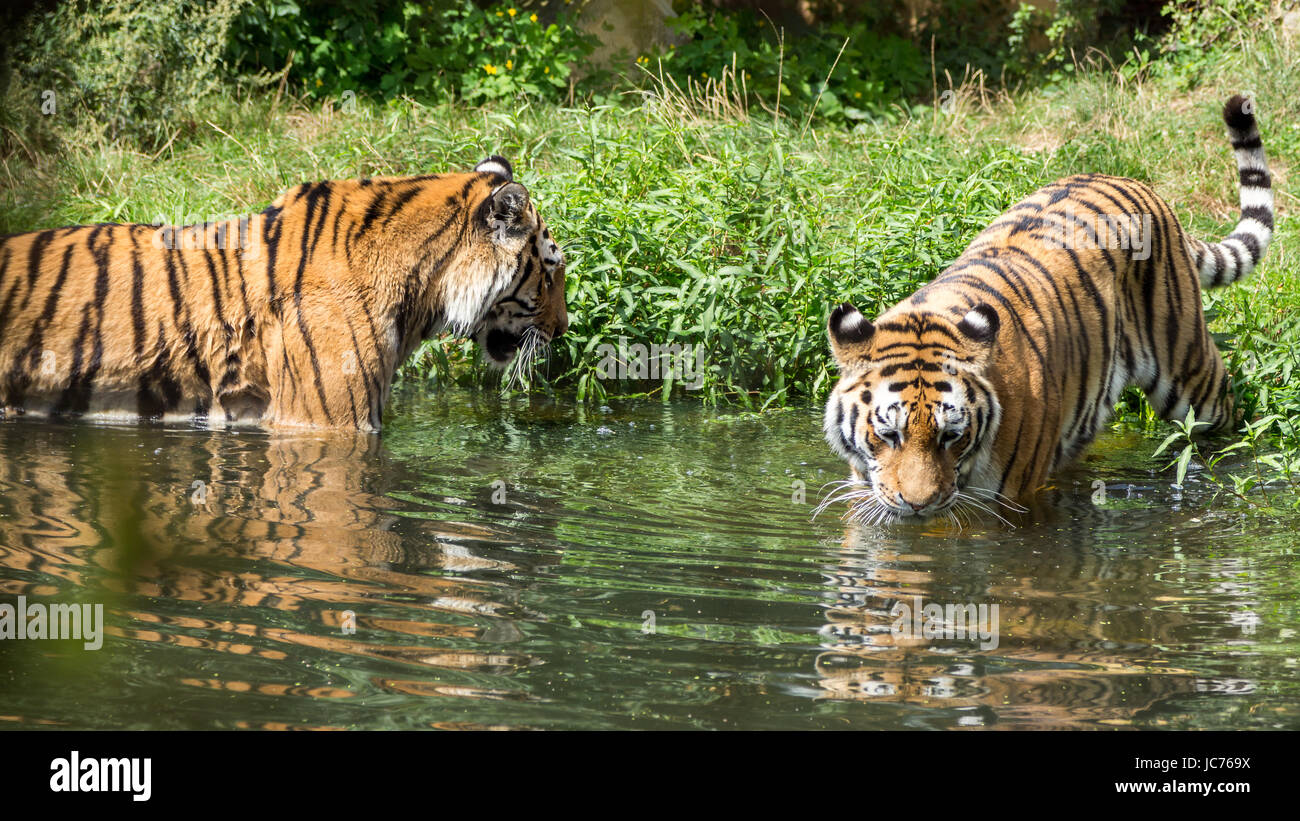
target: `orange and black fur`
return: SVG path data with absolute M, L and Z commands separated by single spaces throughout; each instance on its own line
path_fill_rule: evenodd
M 1250 100 L 1235 96 L 1223 108 L 1239 170 L 1241 218 L 1234 232 L 1222 242 L 1208 243 L 1187 236 L 1172 211 L 1148 185 L 1131 179 L 1092 174 L 1069 177 L 1044 187 L 997 218 L 944 273 L 872 322 L 847 303 L 831 312 L 828 327 L 831 349 L 842 374 L 826 406 L 824 429 L 830 447 L 850 464 L 853 476 L 833 499 L 848 500 L 855 520 L 876 522 L 911 516 L 958 515 L 964 508 L 987 509 L 1025 499 L 1044 486 L 1053 470 L 1073 460 L 1094 438 L 1126 386 L 1139 385 L 1163 419 L 1182 419 L 1191 408 L 1209 432 L 1234 423 L 1230 380 L 1203 318 L 1200 289 L 1227 285 L 1251 273 L 1271 240 L 1273 219 L 1271 180 Z
M 494 155 L 468 173 L 318 182 L 296 186 L 259 214 L 215 224 L 169 228 L 141 224 L 78 226 L 0 237 L 0 417 L 66 415 L 111 418 L 182 419 L 206 423 L 378 430 L 396 369 L 421 341 L 443 330 L 474 338 L 497 367 L 565 332 L 567 325 L 564 256 L 507 161 Z

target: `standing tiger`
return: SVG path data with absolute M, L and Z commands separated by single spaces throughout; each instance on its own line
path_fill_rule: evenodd
M 444 329 L 476 340 L 497 368 L 567 330 L 564 255 L 506 160 L 494 155 L 468 173 L 330 181 L 297 185 L 259 214 L 209 225 L 169 228 L 141 224 L 77 226 L 0 237 L 0 417 L 70 415 L 104 418 L 180 419 L 223 424 L 378 430 L 396 369 L 421 341 Z
M 824 431 L 831 448 L 850 464 L 853 475 L 837 498 L 851 501 L 853 519 L 872 522 L 955 513 L 965 505 L 992 510 L 992 502 L 1025 499 L 1044 485 L 1053 470 L 1071 461 L 1094 439 L 1126 385 L 1138 385 L 1163 419 L 1182 419 L 1190 409 L 1214 431 L 1235 422 L 1229 379 L 1202 314 L 1201 289 L 1226 285 L 1247 276 L 1259 262 L 1272 236 L 1273 204 L 1270 176 L 1250 100 L 1236 95 L 1223 108 L 1239 170 L 1241 218 L 1231 236 L 1212 244 L 1187 236 L 1172 211 L 1146 183 L 1098 174 L 1071 176 L 1044 187 L 1000 216 L 938 277 L 871 323 L 852 305 L 837 306 L 827 321 L 830 345 L 841 374 L 825 408 Z

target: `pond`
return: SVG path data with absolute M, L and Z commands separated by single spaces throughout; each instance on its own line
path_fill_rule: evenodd
M 1300 728 L 1300 603 L 1292 570 L 1300 518 L 1247 516 L 1214 495 L 1196 472 L 1180 492 L 1153 452 L 1158 442 L 1134 433 L 1109 433 L 1016 528 L 993 519 L 872 527 L 841 523 L 841 505 L 812 517 L 825 485 L 847 473 L 821 440 L 819 407 L 753 415 L 683 403 L 619 400 L 597 408 L 541 398 L 499 398 L 490 392 L 403 390 L 395 397 L 384 436 L 310 436 L 13 420 L 0 424 L 0 602 L 103 604 L 102 647 L 73 640 L 0 640 L 0 727 L 147 728 L 782 728 Z

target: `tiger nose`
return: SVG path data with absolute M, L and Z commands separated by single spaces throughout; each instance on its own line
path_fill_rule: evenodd
M 937 489 L 925 499 L 921 501 L 917 502 L 906 499 L 900 493 L 900 499 L 911 508 L 914 512 L 918 512 L 935 503 L 940 498 L 940 493 Z

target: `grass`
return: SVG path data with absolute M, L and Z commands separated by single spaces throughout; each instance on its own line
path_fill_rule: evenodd
M 1217 110 L 1230 94 L 1250 89 L 1258 100 L 1265 143 L 1274 170 L 1279 222 L 1266 262 L 1249 282 L 1205 297 L 1251 416 L 1277 415 L 1270 434 L 1288 453 L 1300 453 L 1300 396 L 1293 382 L 1300 342 L 1293 318 L 1300 305 L 1300 236 L 1287 218 L 1298 202 L 1289 182 L 1300 158 L 1300 104 L 1292 93 L 1300 80 L 1300 45 L 1267 28 L 1246 31 L 1189 70 L 1178 63 L 1079 64 L 1068 81 L 1046 89 L 990 93 L 977 76 L 955 85 L 942 108 L 850 131 L 776 116 L 724 85 L 664 89 L 617 106 L 575 108 L 519 103 L 517 108 L 428 107 L 406 100 L 314 109 L 269 95 L 211 101 L 193 128 L 151 155 L 104 142 L 70 140 L 56 153 L 20 150 L 0 160 L 0 233 L 95 221 L 194 221 L 259 210 L 285 189 L 304 180 L 466 168 L 492 152 L 508 156 L 564 246 L 569 261 L 571 333 L 554 345 L 541 383 L 595 402 L 609 393 L 666 393 L 663 384 L 597 379 L 598 346 L 628 342 L 702 345 L 707 350 L 705 382 L 695 397 L 756 408 L 819 400 L 835 378 L 823 335 L 829 306 L 848 299 L 870 314 L 883 310 L 941 271 L 988 221 L 1041 184 L 1083 170 L 1131 176 L 1153 183 L 1196 237 L 1224 237 L 1237 219 L 1235 167 Z M 405 366 L 403 379 L 476 385 L 488 378 L 467 342 L 445 339 L 429 343 Z M 1128 421 L 1155 425 L 1143 401 L 1130 397 L 1123 408 Z

